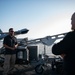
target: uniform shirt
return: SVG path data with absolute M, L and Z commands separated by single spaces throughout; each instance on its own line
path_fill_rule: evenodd
M 3 44 L 5 44 L 10 47 L 14 47 L 17 43 L 17 41 L 16 37 L 13 36 L 12 38 L 10 35 L 7 35 L 4 39 Z M 5 54 L 15 54 L 16 52 L 16 50 L 12 50 L 8 48 L 5 48 Z

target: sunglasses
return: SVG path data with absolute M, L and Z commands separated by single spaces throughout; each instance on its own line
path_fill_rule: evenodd
M 15 31 L 11 31 L 9 32 L 13 32 Z

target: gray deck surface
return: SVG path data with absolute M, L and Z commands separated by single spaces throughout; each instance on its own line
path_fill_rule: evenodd
M 52 69 L 48 69 L 44 70 L 45 71 L 41 74 L 37 74 L 32 66 L 28 65 L 23 66 L 25 67 L 18 65 L 17 65 L 15 69 L 14 67 L 13 74 L 14 75 L 60 75 L 55 73 L 57 72 L 50 70 Z M 0 75 L 2 75 L 3 70 L 0 66 Z M 17 68 L 17 69 L 16 70 L 16 68 Z

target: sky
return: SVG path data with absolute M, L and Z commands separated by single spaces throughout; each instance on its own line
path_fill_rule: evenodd
M 14 28 L 14 32 L 15 31 L 25 28 L 29 29 L 29 32 L 27 34 L 19 35 L 18 34 L 17 38 L 23 38 L 28 37 L 29 39 L 33 39 L 40 38 L 44 37 L 58 34 L 68 32 L 71 30 L 71 16 L 75 11 L 75 0 L 0 0 L 0 28 L 3 32 L 7 32 L 9 28 L 12 28 L 10 27 Z

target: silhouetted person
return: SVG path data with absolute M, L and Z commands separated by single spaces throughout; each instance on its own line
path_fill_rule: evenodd
M 63 62 L 64 66 L 63 64 L 64 68 L 64 75 L 75 75 L 75 14 L 74 12 L 71 18 L 71 24 L 72 26 L 71 27 L 72 31 L 66 34 L 67 35 L 63 38 L 64 39 L 59 42 L 53 45 L 52 49 L 52 53 L 56 55 L 61 55 L 63 57 L 64 63 Z
M 3 65 L 4 70 L 3 75 L 7 75 L 10 71 L 13 67 L 14 68 L 16 57 L 16 49 L 18 45 L 16 37 L 15 38 L 13 28 L 10 28 L 9 30 L 9 34 L 5 37 L 3 41 L 3 45 L 5 48 L 5 54 L 4 67 Z

